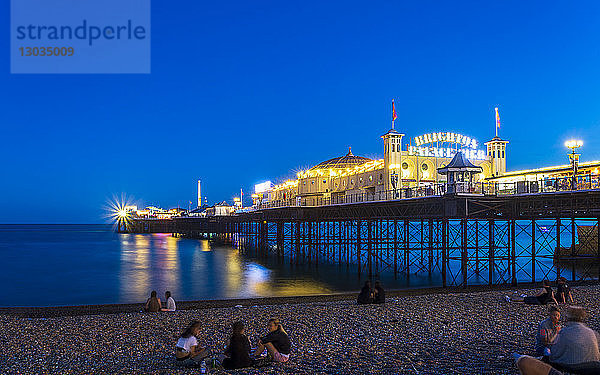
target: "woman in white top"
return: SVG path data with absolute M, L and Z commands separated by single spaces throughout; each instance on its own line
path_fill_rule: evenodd
M 161 311 L 175 311 L 176 309 L 175 301 L 174 300 L 171 295 L 171 293 L 170 291 L 166 291 L 165 294 L 166 305 L 167 307 L 166 308 L 162 308 Z
M 175 356 L 178 361 L 188 361 L 198 363 L 207 356 L 207 349 L 200 347 L 197 340 L 197 336 L 200 331 L 201 325 L 201 321 L 193 321 L 184 331 L 181 335 L 176 344 Z

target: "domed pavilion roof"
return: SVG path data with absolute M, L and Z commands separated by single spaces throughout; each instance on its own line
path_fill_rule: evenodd
M 343 156 L 334 158 L 324 161 L 309 169 L 309 170 L 328 169 L 342 169 L 349 168 L 364 164 L 374 160 L 364 157 L 358 156 L 353 155 L 350 147 L 347 154 Z

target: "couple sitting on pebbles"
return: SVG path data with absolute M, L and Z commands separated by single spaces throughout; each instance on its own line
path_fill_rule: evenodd
M 265 362 L 269 361 L 278 362 L 287 362 L 290 356 L 291 342 L 279 319 L 270 319 L 267 324 L 268 334 L 259 339 L 257 347 L 252 351 L 250 345 L 250 341 L 245 334 L 244 324 L 240 321 L 233 323 L 232 328 L 233 332 L 226 349 L 224 353 L 212 358 L 213 366 L 221 365 L 226 369 L 236 369 L 254 366 L 258 367 Z M 200 346 L 197 339 L 202 323 L 195 320 L 181 335 L 176 344 L 175 358 L 187 365 L 195 366 L 205 361 L 212 362 L 207 358 L 211 355 L 209 350 Z M 266 349 L 267 357 L 262 356 Z
M 162 308 L 161 300 L 157 296 L 157 292 L 152 290 L 150 298 L 146 302 L 144 309 L 145 312 L 171 311 L 172 312 L 176 310 L 175 302 L 171 295 L 170 291 L 165 291 L 166 308 Z
M 540 357 L 535 357 L 514 353 L 516 364 L 522 375 L 561 375 L 563 371 L 572 374 L 588 375 L 600 374 L 600 335 L 595 331 L 591 329 L 584 324 L 587 314 L 583 308 L 575 306 L 569 306 L 567 313 L 567 320 L 563 328 L 560 324 L 560 312 L 556 306 L 549 306 L 549 318 L 540 323 L 536 335 L 536 354 Z
M 385 301 L 385 292 L 379 281 L 375 281 L 375 287 L 371 289 L 371 282 L 367 280 L 364 285 L 357 299 L 357 304 L 383 304 Z

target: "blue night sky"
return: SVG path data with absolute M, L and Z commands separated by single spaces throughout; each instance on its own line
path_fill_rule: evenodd
M 342 154 L 351 146 L 356 155 L 383 157 L 381 135 L 389 129 L 391 98 L 397 99 L 397 128 L 411 138 L 429 131 L 447 130 L 467 134 L 483 142 L 494 136 L 494 107 L 499 105 L 502 124 L 500 135 L 508 140 L 508 170 L 568 163 L 563 142 L 570 137 L 583 138 L 582 161 L 600 159 L 600 1 L 502 1 L 418 1 L 366 2 L 229 2 L 219 5 L 195 1 L 176 2 L 154 1 L 152 5 L 152 73 L 148 75 L 10 75 L 8 37 L 0 38 L 0 108 L 2 176 L 0 187 L 0 223 L 102 223 L 102 208 L 111 195 L 124 193 L 142 203 L 169 207 L 195 200 L 197 178 L 203 178 L 203 192 L 210 202 L 229 200 L 243 188 L 248 193 L 256 182 L 290 176 L 290 172 Z M 5 32 L 9 32 L 9 10 L 6 3 L 0 13 Z

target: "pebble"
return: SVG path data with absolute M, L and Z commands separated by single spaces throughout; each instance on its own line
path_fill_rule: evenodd
M 256 305 L 244 308 L 234 307 L 178 311 L 174 313 L 128 313 L 58 317 L 45 319 L 0 315 L 0 374 L 80 374 L 103 373 L 152 374 L 198 374 L 198 369 L 181 368 L 174 358 L 173 349 L 179 334 L 192 319 L 205 322 L 199 340 L 216 350 L 222 350 L 230 333 L 230 324 L 238 319 L 245 322 L 247 334 L 255 346 L 257 338 L 265 334 L 267 320 L 272 317 L 280 317 L 292 340 L 292 354 L 288 363 L 271 365 L 260 369 L 247 369 L 229 372 L 236 374 L 517 374 L 511 352 L 532 353 L 536 326 L 546 315 L 546 307 L 503 302 L 504 291 L 491 292 L 439 294 L 392 298 L 384 305 L 356 305 L 354 301 L 340 301 L 313 303 L 269 305 Z M 591 313 L 590 327 L 599 330 L 600 286 L 584 286 L 574 289 L 574 298 Z

